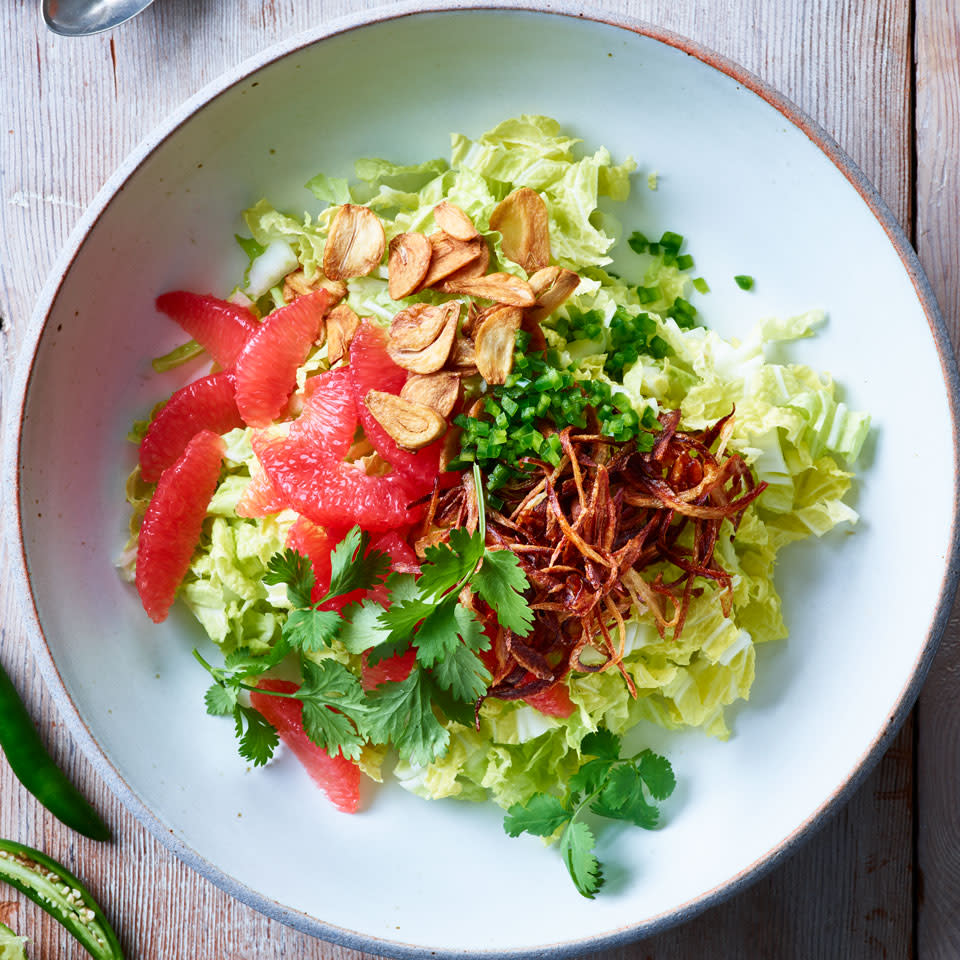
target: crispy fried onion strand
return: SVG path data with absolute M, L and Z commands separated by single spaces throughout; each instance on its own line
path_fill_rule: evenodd
M 648 609 L 661 636 L 681 637 L 691 599 L 703 592 L 696 580 L 716 583 L 724 616 L 730 616 L 733 580 L 713 556 L 724 519 L 736 529 L 746 509 L 767 486 L 756 481 L 741 455 L 725 453 L 733 425 L 733 412 L 704 431 L 679 431 L 679 410 L 660 415 L 660 430 L 652 450 L 639 452 L 634 441 L 620 443 L 594 433 L 574 433 L 570 426 L 559 433 L 563 454 L 557 466 L 533 459 L 525 460 L 526 478 L 498 492 L 505 501 L 502 510 L 487 510 L 487 546 L 514 551 L 531 586 L 526 598 L 535 614 L 534 631 L 522 638 L 499 626 L 495 614 L 476 598 L 469 598 L 492 638 L 493 681 L 487 695 L 507 700 L 524 698 L 553 686 L 571 671 L 598 672 L 616 665 L 634 697 L 635 685 L 622 664 L 627 636 L 625 623 L 633 609 Z M 449 529 L 463 525 L 475 530 L 477 521 L 472 475 L 465 473 L 460 484 L 442 492 L 438 486 L 429 502 L 418 550 L 445 538 Z

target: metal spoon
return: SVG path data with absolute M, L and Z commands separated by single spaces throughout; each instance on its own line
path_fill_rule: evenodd
M 152 0 L 43 0 L 42 7 L 43 18 L 49 28 L 56 33 L 65 36 L 83 36 L 108 30 L 135 16 L 152 3 Z

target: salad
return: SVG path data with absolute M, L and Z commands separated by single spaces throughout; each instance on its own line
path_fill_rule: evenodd
M 823 314 L 762 321 L 742 342 L 728 342 L 703 325 L 692 299 L 710 290 L 677 231 L 650 240 L 609 213 L 629 196 L 636 165 L 601 148 L 589 154 L 551 118 L 521 115 L 474 139 L 453 134 L 450 159 L 405 166 L 378 159 L 357 160 L 354 183 L 320 173 L 307 183 L 320 212 L 295 218 L 261 201 L 243 214 L 251 236 L 237 238 L 251 263 L 227 299 L 179 290 L 161 295 L 156 305 L 192 338 L 153 365 L 160 372 L 199 356 L 214 365 L 132 428 L 140 459 L 127 483 L 132 536 L 121 562 L 152 620 L 163 621 L 175 599 L 189 608 L 212 642 L 193 652 L 211 678 L 206 712 L 233 720 L 243 758 L 265 765 L 282 739 L 341 810 L 358 809 L 360 777 L 390 778 L 427 799 L 491 800 L 506 809 L 505 830 L 555 839 L 578 891 L 592 897 L 603 881 L 592 847 L 599 817 L 652 828 L 676 781 L 669 761 L 640 745 L 645 723 L 729 737 L 726 708 L 750 695 L 757 644 L 787 636 L 773 575 L 778 551 L 787 543 L 857 521 L 845 497 L 870 420 L 839 401 L 832 380 L 805 366 L 768 362 L 766 345 L 812 335 Z M 617 243 L 630 247 L 629 275 L 608 269 Z

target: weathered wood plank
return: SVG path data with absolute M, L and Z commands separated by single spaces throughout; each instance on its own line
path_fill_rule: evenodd
M 960 168 L 960 10 L 949 0 L 919 0 L 916 13 L 916 57 L 917 249 L 933 287 L 955 348 L 960 344 Z M 918 707 L 918 844 L 917 867 L 920 877 L 917 930 L 917 953 L 925 960 L 946 960 L 960 955 L 960 709 L 960 610 L 956 606 Z
M 0 311 L 3 317 L 1 385 L 10 381 L 11 360 L 43 278 L 83 207 L 130 149 L 178 103 L 225 69 L 274 40 L 325 19 L 377 5 L 373 0 L 279 0 L 210 4 L 165 0 L 122 29 L 103 37 L 69 42 L 46 33 L 31 2 L 5 8 L 0 53 Z M 737 0 L 680 4 L 663 0 L 606 0 L 605 6 L 692 37 L 741 63 L 789 95 L 825 126 L 872 178 L 897 216 L 908 226 L 911 218 L 910 63 L 908 5 L 897 0 Z M 910 954 L 911 732 L 907 730 L 851 802 L 798 854 L 743 894 L 672 932 L 605 955 L 610 958 L 711 956 L 804 957 L 901 957 Z M 0 657 L 17 680 L 58 759 L 88 790 L 115 830 L 118 842 L 103 849 L 68 834 L 22 790 L 0 760 L 0 833 L 41 846 L 85 874 L 121 929 L 131 957 L 258 958 L 289 956 L 359 960 L 361 954 L 334 948 L 273 923 L 228 898 L 170 856 L 128 815 L 93 774 L 62 730 L 22 642 L 22 621 L 10 595 L 0 555 Z M 71 940 L 22 898 L 14 899 L 15 922 L 40 942 L 31 955 L 40 960 L 81 956 Z M 956 262 L 956 236 L 939 248 L 945 263 Z

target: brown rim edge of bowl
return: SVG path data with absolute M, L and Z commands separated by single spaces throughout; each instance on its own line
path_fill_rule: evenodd
M 76 225 L 43 286 L 18 356 L 13 392 L 14 405 L 6 425 L 3 476 L 15 494 L 5 505 L 10 514 L 5 525 L 11 548 L 14 581 L 23 602 L 30 642 L 49 692 L 91 764 L 129 810 L 165 847 L 219 888 L 257 911 L 309 934 L 350 948 L 400 957 L 420 957 L 427 949 L 431 956 L 497 960 L 536 957 L 571 957 L 628 943 L 660 933 L 741 892 L 786 858 L 848 800 L 879 760 L 911 710 L 931 664 L 949 615 L 960 576 L 960 535 L 957 505 L 960 473 L 960 385 L 952 346 L 930 285 L 907 236 L 871 182 L 822 127 L 771 86 L 735 62 L 698 43 L 659 27 L 568 0 L 516 0 L 506 3 L 478 3 L 471 0 L 448 0 L 444 6 L 425 6 L 410 0 L 341 18 L 272 46 L 242 61 L 187 100 L 133 150 L 103 186 Z M 954 511 L 949 550 L 940 591 L 925 642 L 911 674 L 885 724 L 842 783 L 813 814 L 763 856 L 721 884 L 680 905 L 648 919 L 579 940 L 494 951 L 479 951 L 424 947 L 362 934 L 321 921 L 269 899 L 214 866 L 179 838 L 143 803 L 102 751 L 69 695 L 44 637 L 28 577 L 19 499 L 19 435 L 37 347 L 62 283 L 83 242 L 113 198 L 153 151 L 207 104 L 257 71 L 320 41 L 362 27 L 421 14 L 432 15 L 467 11 L 532 13 L 587 20 L 645 36 L 693 56 L 758 95 L 807 136 L 851 183 L 887 234 L 913 284 L 933 336 L 949 398 L 954 450 Z

